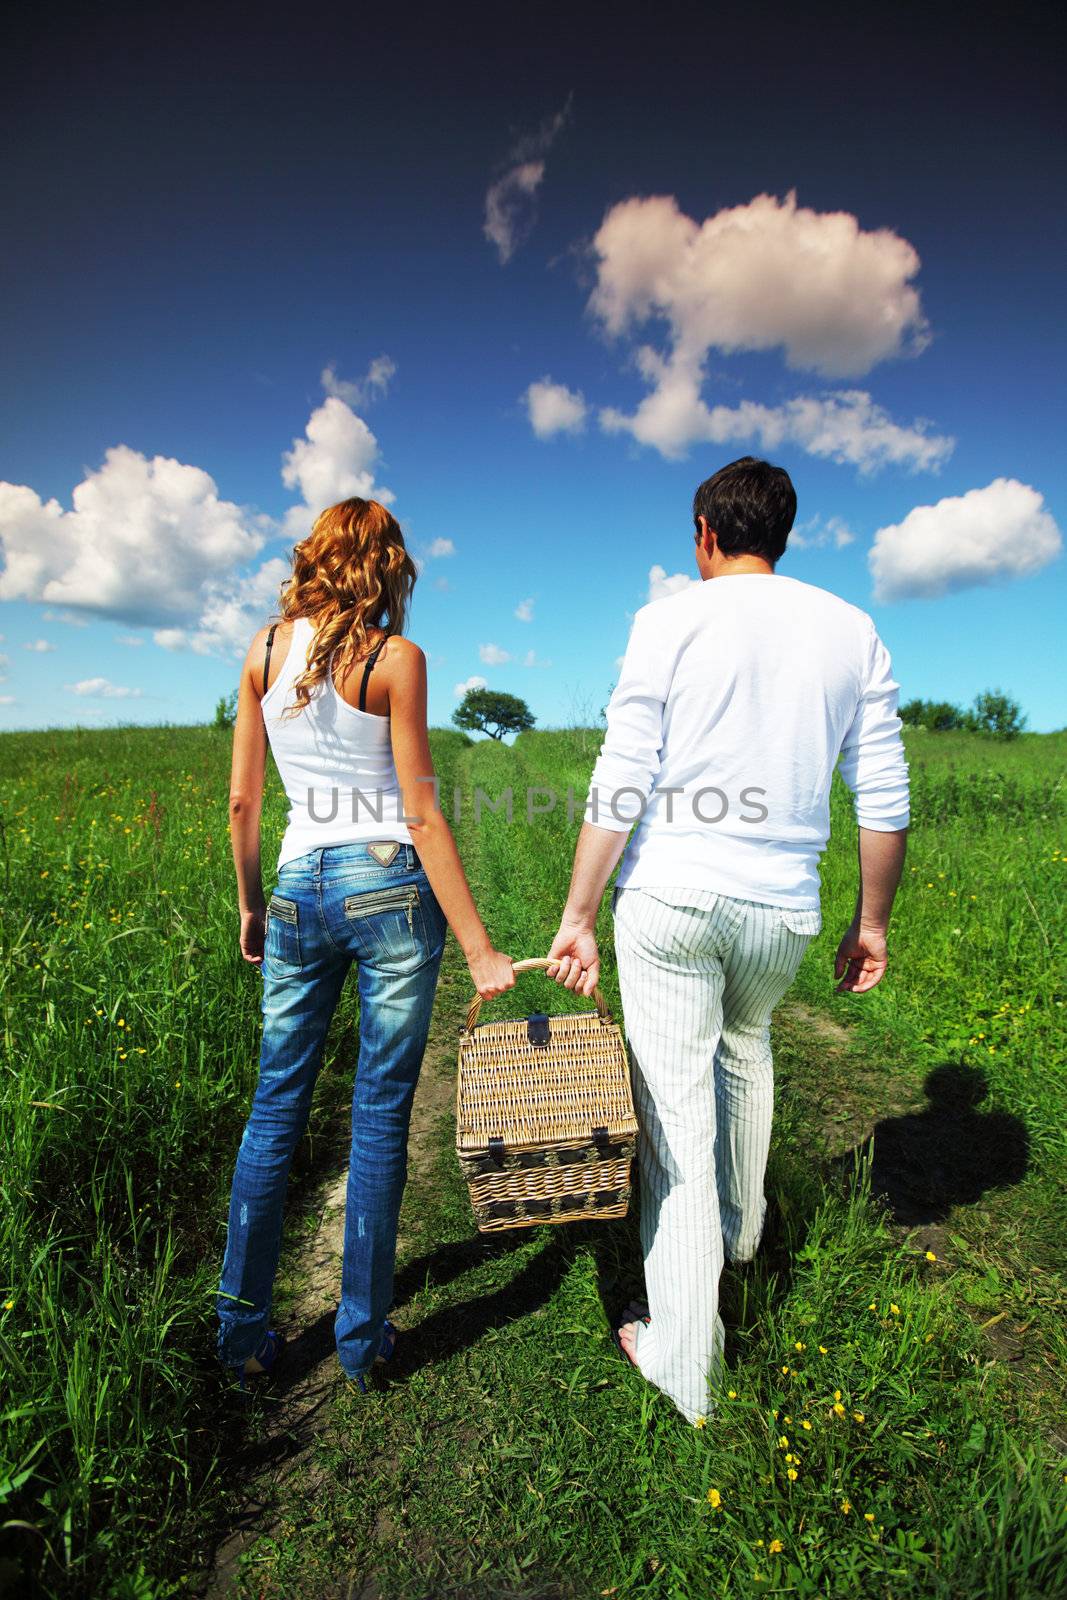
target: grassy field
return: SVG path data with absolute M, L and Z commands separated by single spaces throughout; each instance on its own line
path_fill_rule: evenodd
M 640 1284 L 633 1221 L 477 1239 L 441 1111 L 405 1202 L 397 1319 L 407 1332 L 397 1382 L 362 1401 L 337 1388 L 307 1459 L 274 1490 L 269 1530 L 251 1543 L 234 1581 L 247 1596 L 505 1597 L 820 1595 L 1028 1597 L 1062 1594 L 1067 1560 L 1064 1436 L 1064 1120 L 1065 734 L 993 744 L 975 736 L 909 734 L 915 820 L 886 984 L 865 999 L 832 996 L 830 957 L 854 896 L 854 836 L 845 795 L 834 792 L 835 837 L 824 863 L 824 924 L 776 1029 L 778 1093 L 765 1245 L 754 1265 L 723 1276 L 730 1387 L 704 1429 L 690 1429 L 611 1349 L 607 1318 Z M 233 1156 L 256 1072 L 258 982 L 237 957 L 226 818 L 228 740 L 206 728 L 4 735 L 0 803 L 3 1203 L 0 1230 L 0 1590 L 141 1600 L 202 1591 L 214 1548 L 270 1458 L 270 1392 L 244 1414 L 224 1393 L 213 1360 L 212 1302 Z M 495 940 L 515 956 L 544 952 L 563 902 L 575 830 L 561 818 L 470 821 L 459 824 L 463 854 Z M 600 735 L 580 729 L 523 735 L 512 748 L 434 734 L 445 791 L 544 785 L 583 793 Z M 317 1180 L 342 1162 L 355 1011 L 343 1001 L 294 1181 L 282 1313 L 317 1216 Z M 448 1074 L 468 985 L 450 940 L 427 1071 Z M 880 1118 L 879 1140 L 914 1226 L 888 1224 L 852 1170 Z M 495 1016 L 564 1007 L 563 992 L 532 977 L 493 1008 Z M 267 821 L 267 861 L 283 820 L 274 791 Z M 605 914 L 606 994 L 619 1009 Z

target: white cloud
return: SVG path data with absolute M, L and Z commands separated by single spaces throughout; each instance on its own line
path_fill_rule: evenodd
M 106 677 L 98 676 L 63 686 L 67 691 L 76 695 L 97 698 L 136 698 L 141 696 L 142 690 L 138 687 L 129 687 L 117 685 L 111 682 Z
M 299 492 L 305 504 L 290 508 L 285 517 L 285 531 L 296 539 L 305 536 L 319 513 L 333 503 L 355 497 L 389 503 L 394 497 L 389 490 L 376 485 L 374 476 L 379 457 L 378 441 L 365 422 L 340 398 L 332 394 L 310 414 L 303 439 L 294 439 L 291 449 L 283 455 L 282 478 L 286 486 Z
M 387 392 L 389 385 L 397 370 L 396 363 L 387 355 L 383 354 L 371 361 L 367 371 L 360 380 L 343 380 L 339 378 L 332 363 L 323 369 L 320 379 L 324 392 L 329 396 L 337 398 L 350 406 L 363 408 L 372 404 Z
M 450 538 L 438 537 L 432 542 L 426 553 L 427 559 L 440 559 L 450 557 L 455 554 L 455 544 Z
M 824 519 L 818 515 L 794 526 L 789 535 L 789 547 L 802 550 L 831 547 L 841 549 L 855 542 L 856 535 L 852 532 L 842 518 L 834 516 Z
M 522 622 L 527 623 L 532 623 L 533 619 L 534 598 L 530 597 L 520 601 L 516 607 L 513 615 Z
M 486 643 L 479 646 L 479 652 L 480 660 L 485 664 L 493 666 L 507 663 L 510 659 L 510 654 L 494 643 Z
M 538 658 L 534 649 L 531 648 L 527 651 L 522 660 L 521 665 L 525 668 L 548 668 L 552 666 L 551 660 L 543 660 Z
M 815 456 L 855 466 L 864 474 L 889 464 L 917 470 L 937 470 L 954 448 L 954 439 L 927 432 L 928 424 L 920 418 L 909 427 L 898 424 L 863 390 L 832 391 L 821 396 L 798 396 L 774 407 L 746 400 L 734 407 L 719 404 L 709 407 L 700 395 L 704 370 L 677 359 L 667 363 L 647 346 L 638 353 L 639 366 L 654 386 L 630 417 L 611 407 L 600 411 L 600 425 L 605 432 L 629 432 L 638 442 L 655 447 L 665 458 L 678 459 L 695 443 L 737 444 L 754 440 L 768 452 L 791 442 Z
M 57 611 L 47 610 L 42 613 L 42 620 L 80 628 L 88 625 L 88 618 L 68 611 Z
M 683 214 L 673 196 L 628 199 L 609 210 L 593 242 L 598 277 L 588 306 L 607 334 L 620 337 L 651 323 L 666 324 L 666 350 L 640 345 L 634 360 L 650 391 L 631 414 L 606 406 L 598 418 L 605 432 L 625 432 L 669 458 L 680 458 L 693 444 L 756 441 L 765 450 L 792 443 L 809 453 L 870 471 L 887 464 L 935 471 L 951 452 L 955 441 L 935 433 L 925 418 L 899 425 L 862 389 L 845 389 L 802 395 L 772 406 L 746 400 L 736 405 L 708 405 L 702 395 L 709 353 L 780 350 L 788 368 L 838 378 L 862 375 L 883 360 L 919 354 L 930 338 L 914 279 L 921 264 L 913 246 L 890 229 L 862 230 L 855 215 L 801 208 L 792 189 L 783 201 L 764 193 L 737 207 L 723 209 L 700 223 Z
M 0 540 L 6 565 L 0 575 L 0 599 L 41 600 L 129 622 L 165 625 L 197 613 L 205 584 L 220 579 L 253 558 L 264 543 L 265 521 L 220 497 L 214 480 L 203 469 L 159 456 L 150 459 L 122 444 L 107 451 L 103 464 L 75 487 L 69 512 L 53 499 L 44 503 L 31 487 L 0 483 Z
M 875 585 L 875 600 L 888 601 L 909 598 L 935 598 L 967 588 L 1002 583 L 1036 573 L 1060 555 L 1064 541 L 1038 490 L 1013 479 L 998 478 L 985 487 L 912 509 L 900 523 L 878 529 L 868 558 Z
M 797 205 L 795 189 L 782 201 L 766 193 L 698 223 L 681 212 L 674 197 L 631 198 L 610 209 L 592 243 L 597 259 L 597 281 L 589 306 L 611 334 L 656 317 L 667 321 L 674 350 L 700 362 L 712 347 L 725 352 L 782 348 L 788 367 L 838 377 L 861 375 L 888 357 L 918 353 L 930 339 L 917 290 L 911 284 L 921 264 L 913 245 L 887 228 L 866 232 L 848 212 L 819 212 Z
M 545 155 L 569 118 L 570 99 L 560 112 L 546 119 L 535 133 L 519 140 L 510 153 L 507 170 L 489 186 L 485 199 L 484 237 L 496 248 L 501 265 L 505 265 L 531 232 L 536 220 L 536 195 L 545 174 Z
M 29 652 L 38 653 L 49 653 L 54 651 L 56 647 L 53 643 L 44 639 L 38 639 L 33 641 L 27 641 L 23 644 L 23 648 Z
M 467 680 L 455 684 L 453 691 L 454 696 L 461 699 L 469 690 L 487 687 L 487 679 L 478 675 L 472 675 Z
M 202 599 L 199 620 L 196 626 L 158 629 L 153 636 L 155 644 L 167 649 L 188 649 L 199 655 L 243 655 L 253 636 L 278 604 L 281 587 L 290 574 L 290 563 L 278 557 L 269 560 L 248 575 L 232 577 L 207 586 Z
M 5 694 L 6 695 L 0 695 L 0 705 L 12 705 L 16 703 L 16 700 L 14 696 Z
M 661 565 L 656 564 L 649 569 L 648 601 L 652 602 L 680 592 L 700 583 L 701 579 L 681 573 L 669 575 Z
M 524 393 L 523 398 L 531 426 L 536 436 L 543 439 L 551 437 L 560 432 L 576 433 L 584 429 L 588 408 L 583 395 L 551 380 L 547 377 L 531 383 Z

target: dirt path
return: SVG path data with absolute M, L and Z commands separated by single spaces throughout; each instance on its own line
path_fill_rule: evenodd
M 333 1320 L 339 1294 L 347 1180 L 344 1154 L 339 1151 L 338 1162 L 301 1215 L 306 1236 L 287 1246 L 280 1273 L 284 1310 L 276 1320 L 287 1341 L 284 1376 L 263 1394 L 252 1430 L 254 1437 L 239 1468 L 243 1480 L 235 1490 L 230 1531 L 216 1548 L 211 1569 L 199 1592 L 206 1600 L 217 1600 L 236 1594 L 242 1557 L 277 1528 L 289 1499 L 286 1487 L 299 1478 L 301 1498 L 311 1499 L 323 1475 L 315 1466 L 315 1453 L 332 1428 L 333 1401 L 343 1383 L 333 1340 Z M 439 1154 L 441 1116 L 452 1106 L 455 1090 L 455 1041 L 460 1005 L 459 989 L 446 955 L 432 1026 L 414 1103 L 409 1141 L 409 1176 L 404 1210 L 418 1203 L 418 1190 L 428 1183 Z M 397 1259 L 403 1260 L 405 1245 L 403 1213 Z

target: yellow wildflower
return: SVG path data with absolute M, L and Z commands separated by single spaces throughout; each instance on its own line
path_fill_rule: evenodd
M 776 1538 L 771 1541 L 768 1547 L 769 1553 L 774 1554 L 781 1553 L 784 1547 L 782 1541 Z
M 847 1515 L 851 1513 L 852 1507 L 851 1503 L 846 1497 L 840 1504 L 841 1512 Z
M 780 1368 L 783 1375 L 788 1375 L 790 1371 L 789 1365 L 784 1365 Z
M 709 1489 L 707 1497 L 709 1503 L 713 1509 L 720 1509 L 721 1505 L 721 1495 L 719 1490 L 713 1487 Z
M 706 1417 L 702 1415 L 696 1418 L 694 1422 L 694 1427 L 701 1429 L 706 1427 Z
M 783 1450 L 787 1449 L 789 1445 L 789 1440 L 787 1436 L 783 1435 L 778 1438 L 778 1447 Z
M 8 1300 L 4 1302 L 4 1310 L 10 1310 L 14 1308 L 14 1300 Z
M 864 1413 L 860 1411 L 853 1411 L 853 1417 L 857 1423 L 863 1423 L 865 1419 Z
M 869 1512 L 864 1514 L 864 1520 L 869 1523 L 873 1523 L 875 1519 L 874 1514 Z
M 938 1259 L 936 1253 L 931 1250 L 927 1250 L 925 1253 L 925 1259 L 930 1262 L 934 1262 Z
M 787 1478 L 791 1481 L 796 1481 L 798 1474 L 796 1468 L 791 1466 L 787 1470 Z
M 820 1344 L 818 1347 L 819 1353 L 825 1354 L 828 1353 L 827 1347 Z
M 727 1390 L 728 1398 L 732 1399 L 737 1397 L 737 1393 L 734 1389 Z
M 868 1309 L 871 1311 L 877 1311 L 877 1302 L 870 1302 Z
M 833 1411 L 840 1417 L 844 1417 L 845 1413 L 845 1407 L 839 1402 L 834 1404 Z
M 900 1315 L 900 1310 L 899 1306 L 894 1303 L 890 1303 L 890 1311 L 892 1315 Z
M 797 1351 L 801 1351 L 805 1350 L 806 1346 L 802 1341 L 796 1340 L 794 1346 Z
M 801 1427 L 806 1431 L 811 1431 L 812 1425 L 810 1421 L 806 1419 L 802 1421 Z
M 840 1401 L 842 1398 L 842 1391 L 839 1389 L 835 1389 L 833 1397 L 835 1401 Z

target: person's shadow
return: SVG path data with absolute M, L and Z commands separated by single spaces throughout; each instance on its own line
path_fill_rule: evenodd
M 923 1086 L 930 1103 L 925 1110 L 880 1120 L 873 1128 L 873 1152 L 868 1138 L 832 1163 L 833 1171 L 846 1186 L 858 1186 L 863 1161 L 870 1157 L 870 1198 L 880 1201 L 895 1222 L 909 1226 L 945 1221 L 955 1205 L 975 1203 L 987 1190 L 1018 1183 L 1027 1172 L 1029 1155 L 1027 1130 L 1019 1118 L 1005 1112 L 976 1110 L 988 1091 L 983 1072 L 948 1062 L 931 1070 Z

